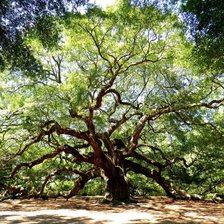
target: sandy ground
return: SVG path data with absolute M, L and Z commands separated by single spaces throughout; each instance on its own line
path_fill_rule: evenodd
M 38 200 L 9 200 L 0 203 L 0 224 L 17 224 L 21 223 L 30 224 L 65 224 L 69 223 L 88 224 L 123 224 L 127 223 L 138 224 L 152 223 L 163 224 L 177 224 L 181 223 L 188 224 L 194 223 L 203 224 L 213 224 L 217 223 L 224 224 L 224 204 L 218 204 L 206 202 L 180 201 L 175 201 L 165 198 L 138 199 L 138 203 L 125 204 L 121 205 L 113 206 L 109 204 L 104 204 L 100 203 L 98 198 L 81 198 L 77 199 L 70 199 L 67 201 L 64 199 L 50 200 L 46 201 Z

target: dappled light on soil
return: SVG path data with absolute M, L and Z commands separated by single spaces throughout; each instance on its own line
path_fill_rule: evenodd
M 113 206 L 109 204 L 104 204 L 100 203 L 98 198 L 88 198 L 86 199 L 71 199 L 67 201 L 63 199 L 46 201 L 32 200 L 25 200 L 21 201 L 17 200 L 10 200 L 1 203 L 0 220 L 0 224 L 13 224 L 17 223 L 36 224 L 77 223 L 84 224 L 90 224 L 94 223 L 101 224 L 118 224 L 131 223 L 135 224 L 154 223 L 162 224 L 175 223 L 202 223 L 206 224 L 213 223 L 224 223 L 224 204 L 218 204 L 206 202 L 180 201 L 174 201 L 164 198 L 138 199 L 138 203 L 133 203 L 126 205 L 119 205 Z

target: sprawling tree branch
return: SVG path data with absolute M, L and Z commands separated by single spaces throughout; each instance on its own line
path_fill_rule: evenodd
M 72 189 L 66 197 L 69 198 L 77 194 L 85 185 L 90 179 L 93 179 L 97 177 L 100 177 L 101 175 L 100 169 L 95 168 L 90 170 L 85 173 L 80 173 L 80 174 L 79 178 L 75 181 L 73 189 Z
M 129 155 L 132 154 L 137 147 L 138 143 L 138 140 L 142 131 L 144 127 L 146 122 L 149 120 L 149 116 L 145 115 L 143 115 L 140 119 L 136 126 L 131 138 L 128 149 L 129 149 L 128 153 L 125 155 Z
M 56 150 L 50 153 L 46 154 L 39 158 L 31 162 L 26 163 L 22 163 L 15 167 L 12 172 L 11 175 L 11 177 L 15 176 L 15 175 L 22 167 L 26 167 L 31 168 L 37 165 L 42 163 L 46 160 L 51 159 L 63 152 L 68 153 L 74 156 L 77 162 L 84 162 L 91 163 L 93 162 L 91 157 L 87 157 L 80 154 L 77 150 L 77 149 L 89 147 L 89 144 L 77 145 L 73 147 L 66 144 L 66 145 L 58 147 Z
M 162 174 L 155 170 L 151 170 L 141 165 L 130 160 L 127 160 L 125 161 L 127 168 L 136 173 L 140 173 L 146 176 L 147 177 L 151 178 L 157 182 L 165 191 L 167 195 L 167 196 L 175 198 L 173 197 L 175 197 L 174 193 L 174 189 L 172 187 L 170 182 L 160 175 Z
M 159 169 L 160 170 L 166 167 L 166 165 L 152 159 L 140 154 L 135 151 L 134 153 L 133 151 L 133 157 L 137 159 L 142 160 L 146 162 L 151 165 L 158 167 Z
M 144 127 L 145 127 L 146 122 L 150 120 L 154 120 L 161 116 L 165 114 L 167 114 L 180 111 L 183 110 L 189 110 L 195 108 L 203 108 L 201 107 L 210 108 L 217 108 L 223 105 L 224 99 L 224 98 L 220 98 L 222 99 L 213 100 L 207 103 L 195 103 L 187 105 L 179 106 L 175 107 L 175 105 L 173 106 L 167 106 L 156 109 L 154 113 L 153 111 L 150 115 L 143 115 L 140 119 L 136 126 L 131 138 L 129 146 L 129 150 L 127 154 L 128 155 L 129 155 L 136 149 L 138 144 L 138 140 Z
M 75 157 L 77 162 L 83 162 L 92 163 L 92 158 L 86 156 L 81 154 L 77 151 L 77 149 L 86 148 L 90 146 L 89 144 L 77 145 L 76 145 L 73 147 L 67 144 L 66 144 L 63 149 L 63 151 L 72 155 Z
M 40 196 L 43 195 L 45 188 L 48 182 L 52 177 L 63 174 L 64 173 L 68 174 L 69 173 L 80 175 L 83 175 L 83 173 L 76 169 L 70 168 L 68 168 L 64 167 L 66 168 L 59 169 L 53 172 L 46 176 L 44 181 L 41 187 L 41 189 L 39 193 Z
M 133 153 L 133 157 L 134 157 L 141 160 L 145 161 L 150 164 L 158 167 L 159 169 L 160 167 L 160 171 L 164 168 L 172 165 L 180 161 L 181 161 L 186 168 L 187 168 L 193 165 L 197 160 L 198 159 L 194 159 L 193 161 L 188 164 L 188 163 L 185 158 L 181 157 L 176 157 L 173 159 L 169 159 L 160 148 L 150 145 L 145 144 L 141 144 L 137 147 L 146 147 L 150 148 L 154 151 L 155 151 L 159 152 L 163 160 L 165 160 L 165 163 L 163 164 L 153 160 L 147 157 L 136 152 Z
M 105 95 L 108 93 L 112 93 L 116 95 L 117 99 L 117 103 L 122 105 L 126 105 L 131 107 L 137 110 L 138 108 L 139 110 L 139 106 L 140 105 L 136 106 L 133 104 L 128 102 L 124 102 L 122 101 L 120 93 L 116 90 L 114 89 L 111 89 L 107 90 L 107 91 Z
M 26 163 L 22 163 L 15 167 L 12 172 L 10 177 L 14 177 L 17 172 L 23 167 L 26 167 L 31 168 L 39 164 L 40 164 L 46 160 L 53 158 L 60 154 L 63 150 L 63 147 L 60 147 L 51 153 L 46 154 L 39 158 L 31 162 Z

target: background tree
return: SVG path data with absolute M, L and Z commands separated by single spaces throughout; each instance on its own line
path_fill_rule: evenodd
M 38 83 L 18 72 L 14 73 L 7 71 L 1 74 L 2 89 L 1 94 L 1 151 L 2 165 L 0 173 L 3 197 L 34 197 L 59 196 L 70 197 L 77 194 L 88 181 L 97 177 L 102 178 L 106 185 L 107 196 L 114 201 L 128 201 L 130 197 L 130 186 L 139 187 L 133 180 L 134 173 L 144 176 L 152 180 L 170 197 L 193 198 L 179 187 L 198 193 L 209 191 L 211 187 L 222 188 L 223 178 L 221 157 L 223 145 L 223 88 L 212 81 L 210 71 L 200 74 L 200 68 L 194 67 L 190 60 L 192 47 L 184 37 L 182 27 L 175 16 L 150 6 L 139 7 L 131 5 L 128 1 L 121 1 L 104 11 L 96 7 L 90 8 L 86 14 L 82 15 L 78 13 L 68 15 L 61 20 L 57 20 L 60 30 L 61 37 L 57 48 L 49 49 L 31 32 L 26 35 L 25 43 L 32 49 L 33 54 L 47 75 L 40 77 Z M 204 185 L 201 189 L 195 188 L 199 183 Z M 209 177 L 204 177 L 209 173 Z

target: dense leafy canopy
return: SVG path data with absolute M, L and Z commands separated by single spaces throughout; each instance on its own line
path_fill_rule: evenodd
M 35 60 L 41 67 L 41 72 L 37 77 L 25 76 L 23 71 L 6 70 L 0 74 L 1 85 L 0 120 L 0 156 L 2 162 L 0 166 L 0 185 L 2 197 L 28 197 L 59 196 L 70 197 L 77 194 L 88 182 L 84 191 L 92 194 L 90 185 L 98 193 L 103 193 L 102 183 L 106 182 L 106 189 L 113 200 L 128 200 L 132 189 L 139 194 L 165 194 L 172 197 L 195 198 L 184 191 L 205 195 L 209 193 L 222 192 L 224 177 L 223 148 L 224 126 L 223 120 L 224 110 L 224 98 L 223 77 L 212 68 L 205 70 L 203 66 L 195 66 L 192 54 L 194 47 L 184 36 L 183 26 L 175 15 L 162 11 L 153 5 L 134 5 L 125 0 L 118 3 L 104 11 L 97 7 L 90 7 L 85 14 L 71 13 L 61 18 L 47 17 L 53 23 L 60 37 L 56 47 L 49 47 L 51 40 L 44 35 L 34 35 L 38 26 L 43 27 L 38 23 L 24 36 L 23 42 L 30 50 Z
M 77 8 L 89 2 L 85 0 L 31 0 L 1 0 L 0 3 L 0 67 L 1 71 L 10 67 L 13 69 L 21 69 L 29 75 L 37 75 L 42 72 L 41 66 L 34 58 L 30 49 L 23 41 L 27 31 L 34 28 L 33 32 L 42 42 L 48 48 L 55 46 L 58 40 L 59 40 L 58 29 L 53 18 L 54 17 L 62 16 L 69 12 L 77 10 Z
M 184 15 L 185 22 L 187 23 L 190 30 L 191 36 L 195 38 L 196 46 L 194 52 L 199 64 L 204 64 L 204 67 L 208 68 L 212 67 L 217 69 L 216 73 L 223 73 L 223 61 L 224 53 L 223 49 L 224 41 L 224 2 L 221 0 L 204 0 L 194 1 L 191 0 L 187 1 L 182 1 L 182 10 L 185 14 Z

